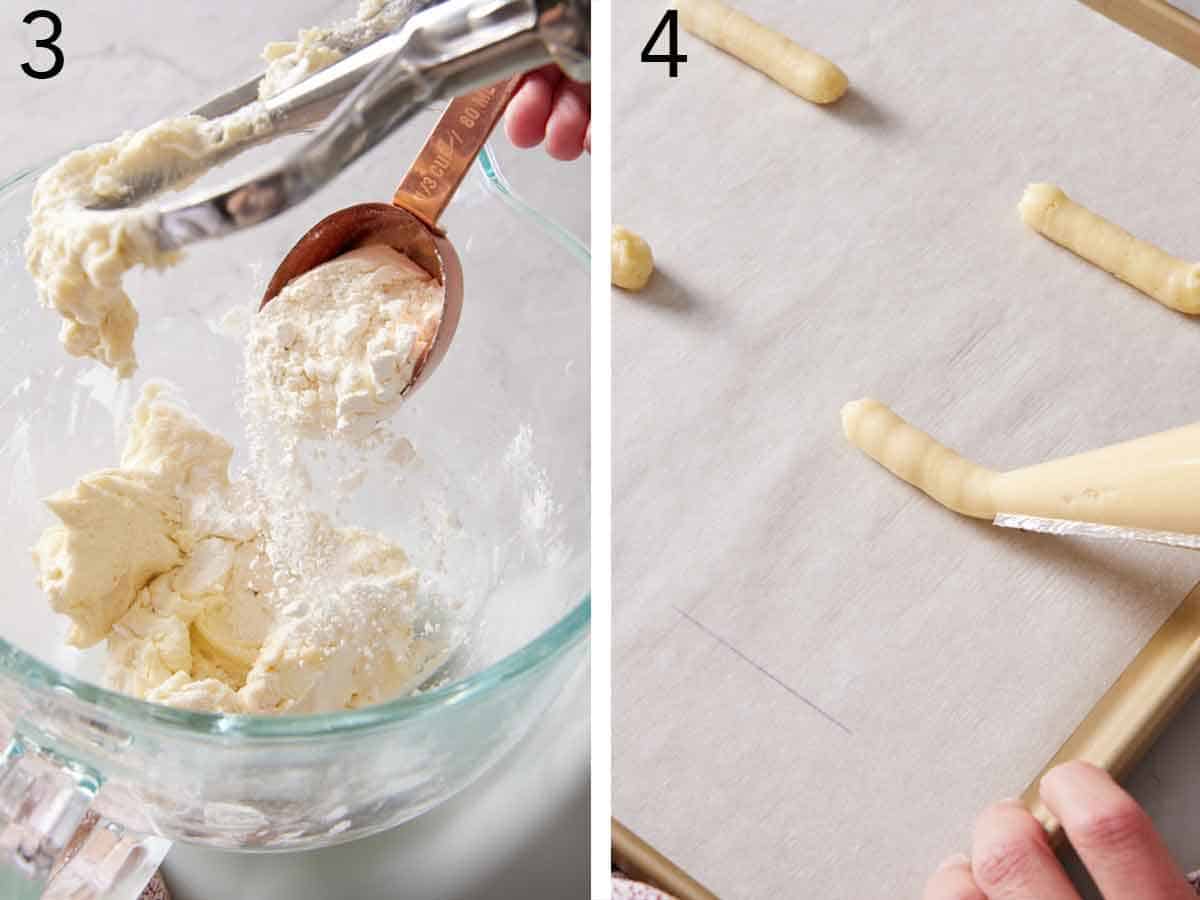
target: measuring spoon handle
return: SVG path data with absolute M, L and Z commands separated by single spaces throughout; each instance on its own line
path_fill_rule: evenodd
M 524 76 L 518 75 L 451 100 L 394 195 L 393 204 L 414 214 L 429 228 L 440 233 L 437 222 L 459 187 L 467 172 L 494 129 Z

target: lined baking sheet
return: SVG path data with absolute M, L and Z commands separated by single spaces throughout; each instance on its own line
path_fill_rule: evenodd
M 1130 29 L 1146 39 L 1200 67 L 1200 21 L 1196 17 L 1200 12 L 1200 0 L 1176 0 L 1172 3 L 1161 0 L 1081 0 L 1088 6 Z
M 1009 533 L 947 513 L 846 446 L 837 421 L 841 403 L 869 393 L 969 456 L 1004 469 L 1196 421 L 1200 323 L 1168 311 L 1025 229 L 1014 209 L 1027 181 L 1056 180 L 1077 200 L 1183 257 L 1200 257 L 1200 196 L 1190 189 L 1200 120 L 1200 71 L 1071 0 L 1006 5 L 870 2 L 839 6 L 802 0 L 742 0 L 741 7 L 842 65 L 852 90 L 836 107 L 816 108 L 684 34 L 680 78 L 638 59 L 662 6 L 618 0 L 614 9 L 614 219 L 650 239 L 661 271 L 646 295 L 614 295 L 614 815 L 723 898 L 775 896 L 912 896 L 939 859 L 967 846 L 971 819 L 986 802 L 1022 792 L 1200 577 L 1200 556 L 1184 551 Z
M 715 896 L 702 885 L 617 820 L 613 819 L 611 823 L 611 849 L 613 866 L 627 877 L 668 893 L 677 900 L 716 900 Z

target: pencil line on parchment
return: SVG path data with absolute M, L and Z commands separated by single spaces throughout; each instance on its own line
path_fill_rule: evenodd
M 671 606 L 678 614 L 710 637 L 796 698 L 827 721 L 848 735 L 852 735 L 852 731 L 843 723 L 741 651 L 707 626 L 680 608 Z

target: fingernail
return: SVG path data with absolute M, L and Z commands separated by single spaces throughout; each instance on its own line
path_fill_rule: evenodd
M 1040 790 L 1044 793 L 1047 789 L 1051 795 L 1056 794 L 1069 797 L 1077 791 L 1085 790 L 1092 774 L 1090 765 L 1082 761 L 1077 760 L 1061 764 L 1050 770 L 1041 780 Z
M 1008 797 L 1000 800 L 996 805 L 1010 807 L 1018 807 L 1023 808 L 1023 805 L 1019 799 L 1014 797 Z
M 959 852 L 948 857 L 940 863 L 936 870 L 940 871 L 951 868 L 960 867 L 970 867 L 970 858 L 965 854 Z
M 1061 763 L 1049 770 L 1047 775 L 1064 772 L 1071 773 L 1091 773 L 1096 771 L 1100 768 L 1085 759 L 1076 759 Z

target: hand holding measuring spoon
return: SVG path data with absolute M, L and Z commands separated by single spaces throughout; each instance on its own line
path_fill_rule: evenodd
M 527 73 L 509 106 L 505 122 L 508 139 L 518 148 L 532 148 L 545 141 L 546 152 L 554 159 L 569 161 L 578 158 L 585 150 L 590 152 L 590 84 L 569 80 L 558 66 L 550 65 Z

